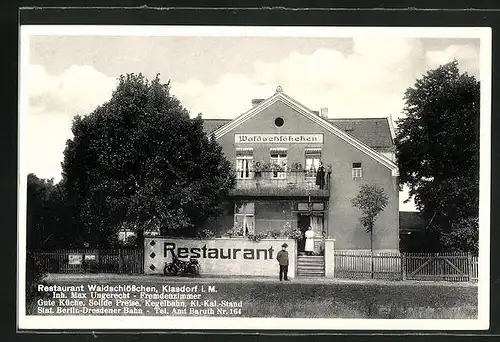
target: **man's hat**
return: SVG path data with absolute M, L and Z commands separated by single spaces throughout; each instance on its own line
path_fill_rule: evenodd
M 285 243 L 281 246 L 284 247 L 285 247 L 285 248 L 289 246 L 287 245 L 289 244 Z

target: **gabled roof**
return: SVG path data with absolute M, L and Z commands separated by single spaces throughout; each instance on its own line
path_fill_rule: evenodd
M 283 93 L 281 87 L 278 87 L 275 94 L 236 118 L 223 123 L 224 120 L 213 120 L 205 126 L 207 131 L 216 125 L 221 124 L 217 129 L 207 133 L 214 133 L 216 140 L 228 133 L 235 128 L 253 117 L 266 108 L 279 101 L 283 103 L 300 114 L 306 117 L 318 125 L 374 159 L 392 171 L 393 176 L 398 176 L 398 168 L 396 164 L 376 151 L 370 146 L 353 134 L 350 134 L 330 121 L 318 115 L 294 99 Z M 358 129 L 358 132 L 366 132 L 367 128 L 363 126 L 357 126 L 365 129 Z M 339 120 L 338 124 L 342 123 Z
M 328 121 L 335 126 L 356 138 L 372 148 L 385 148 L 389 149 L 394 147 L 390 125 L 387 118 L 342 118 L 336 119 L 329 118 Z M 205 133 L 210 134 L 224 125 L 232 121 L 231 119 L 203 119 L 203 128 Z
M 365 143 L 367 145 L 373 148 L 392 148 L 394 145 L 388 118 L 329 118 L 328 121 L 337 127 Z
M 203 129 L 206 134 L 210 134 L 212 133 L 219 128 L 233 120 L 229 119 L 203 119 Z

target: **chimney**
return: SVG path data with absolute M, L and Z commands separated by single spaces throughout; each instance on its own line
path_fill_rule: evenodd
M 265 100 L 263 99 L 252 99 L 252 107 L 254 107 L 258 105 Z
M 328 118 L 328 109 L 327 107 L 323 107 L 321 108 L 320 109 L 320 116 L 323 118 Z

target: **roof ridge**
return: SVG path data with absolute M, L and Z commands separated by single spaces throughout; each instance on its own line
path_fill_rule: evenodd
M 371 120 L 378 119 L 385 120 L 389 117 L 361 117 L 359 118 L 327 118 L 327 120 Z
M 328 120 L 369 120 L 378 119 L 385 120 L 389 117 L 369 117 L 349 118 L 345 117 L 343 118 L 325 118 Z M 202 118 L 203 121 L 216 120 L 223 121 L 221 120 L 227 121 L 231 121 L 235 119 L 236 118 Z

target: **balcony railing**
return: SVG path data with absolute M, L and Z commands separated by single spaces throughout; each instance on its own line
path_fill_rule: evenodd
M 328 173 L 323 173 L 322 177 L 318 178 L 317 173 L 310 171 L 299 171 L 292 170 L 288 171 L 236 171 L 236 186 L 232 194 L 249 195 L 304 195 L 329 196 L 330 181 L 330 177 Z

